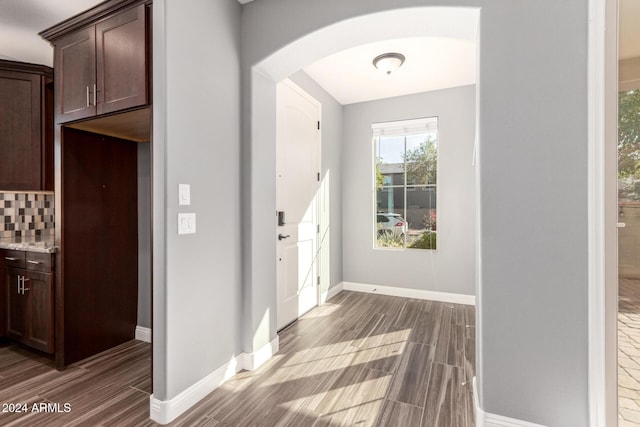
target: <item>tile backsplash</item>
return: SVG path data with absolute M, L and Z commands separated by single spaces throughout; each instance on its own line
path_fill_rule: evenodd
M 44 234 L 54 229 L 54 193 L 39 193 L 0 192 L 0 238 L 20 237 L 38 235 Z

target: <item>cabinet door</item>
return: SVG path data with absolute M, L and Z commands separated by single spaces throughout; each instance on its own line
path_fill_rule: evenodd
M 26 270 L 7 267 L 5 269 L 5 283 L 7 299 L 6 312 L 6 333 L 9 338 L 24 342 L 27 338 L 28 333 L 27 329 L 28 301 L 28 295 L 23 295 L 18 292 L 19 286 L 19 278 L 24 276 Z
M 41 155 L 41 76 L 34 74 L 6 71 L 0 71 L 0 154 L 0 190 L 41 190 L 41 177 L 40 173 Z
M 26 344 L 37 349 L 48 353 L 52 353 L 54 349 L 53 328 L 53 276 L 51 273 L 44 273 L 32 271 L 27 271 L 25 282 L 25 295 L 28 296 L 29 304 L 28 334 Z
M 147 65 L 147 41 L 146 32 L 145 5 L 141 5 L 120 13 L 96 25 L 97 65 L 98 98 L 97 113 L 102 114 L 147 104 Z
M 96 57 L 95 34 L 95 27 L 89 27 L 62 38 L 56 42 L 54 58 L 56 100 L 55 109 L 56 122 L 61 123 L 92 116 L 96 114 L 96 108 L 94 100 L 94 88 L 96 75 L 95 64 Z

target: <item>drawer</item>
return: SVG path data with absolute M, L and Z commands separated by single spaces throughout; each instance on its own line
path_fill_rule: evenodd
M 32 271 L 46 272 L 50 272 L 53 268 L 53 255 L 49 253 L 30 252 L 26 252 L 26 269 Z
M 5 267 L 25 268 L 26 255 L 24 251 L 12 250 L 6 250 L 6 248 L 3 252 L 3 260 Z

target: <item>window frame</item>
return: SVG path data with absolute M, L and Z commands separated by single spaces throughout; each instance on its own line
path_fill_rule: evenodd
M 439 132 L 440 116 L 434 115 L 421 118 L 372 123 L 372 141 L 371 145 L 372 155 L 371 165 L 372 169 L 372 242 L 374 250 L 393 251 L 424 251 L 428 253 L 435 253 L 439 251 L 440 241 L 438 230 L 440 230 L 440 217 L 439 213 L 440 201 L 440 136 Z M 412 248 L 408 246 L 408 229 L 405 235 L 402 247 L 387 247 L 378 245 L 378 228 L 377 217 L 381 214 L 378 210 L 378 190 L 392 190 L 396 188 L 403 188 L 403 218 L 408 227 L 407 212 L 407 193 L 410 186 L 414 192 L 423 192 L 430 188 L 434 189 L 436 193 L 435 203 L 436 217 L 435 227 L 436 235 L 436 247 L 432 249 Z M 403 162 L 403 184 L 384 184 L 378 189 L 376 168 L 378 164 L 378 142 L 381 137 L 392 136 L 403 137 L 403 156 L 407 151 L 407 136 L 422 134 L 415 130 L 415 125 L 425 126 L 424 134 L 434 134 L 436 147 L 436 167 L 435 184 L 407 184 L 406 158 Z M 398 133 L 401 128 L 409 129 L 402 133 Z M 382 130 L 382 134 L 376 134 L 376 130 Z M 390 129 L 390 133 L 384 134 L 386 129 Z

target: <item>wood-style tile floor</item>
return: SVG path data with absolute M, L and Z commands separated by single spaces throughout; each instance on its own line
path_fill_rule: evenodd
M 471 379 L 474 375 L 475 357 L 475 309 L 469 306 L 360 293 L 342 292 L 324 305 L 313 310 L 280 334 L 280 351 L 257 371 L 240 373 L 212 393 L 171 424 L 177 426 L 333 426 L 470 426 L 474 425 Z M 150 384 L 150 345 L 134 341 L 74 366 L 61 373 L 54 371 L 51 364 L 15 346 L 0 346 L 0 402 L 69 402 L 73 408 L 68 414 L 0 414 L 0 425 L 78 425 L 151 426 L 155 424 L 148 420 Z
M 146 422 L 149 414 L 149 396 L 151 392 L 150 370 L 151 366 L 151 344 L 135 341 L 131 341 L 99 355 L 70 366 L 63 372 L 56 371 L 53 362 L 17 345 L 4 342 L 0 345 L 0 425 L 46 427 L 74 425 L 93 426 L 128 426 Z

